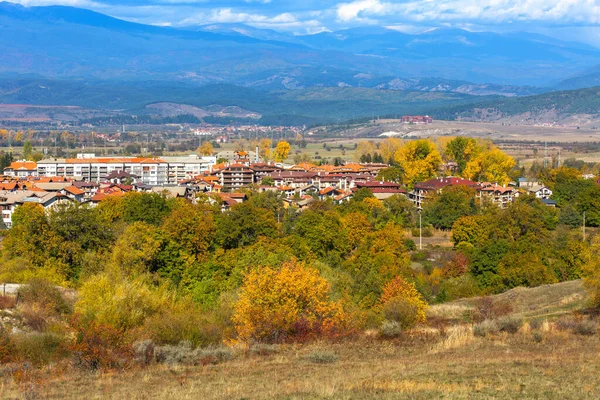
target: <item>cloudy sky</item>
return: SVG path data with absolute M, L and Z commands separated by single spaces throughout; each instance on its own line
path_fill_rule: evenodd
M 266 28 L 300 34 L 362 26 L 385 26 L 409 32 L 415 32 L 442 26 L 450 26 L 473 30 L 510 31 L 528 31 L 542 33 L 557 37 L 600 45 L 600 0 L 9 0 L 28 6 L 61 4 L 91 9 L 119 18 L 149 24 L 179 26 L 190 26 L 214 23 L 242 23 L 262 28 Z

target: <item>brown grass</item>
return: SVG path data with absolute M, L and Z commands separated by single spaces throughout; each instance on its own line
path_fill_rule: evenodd
M 503 333 L 490 338 L 474 338 L 467 329 L 458 329 L 445 336 L 430 336 L 428 340 L 410 336 L 398 341 L 379 341 L 365 338 L 352 342 L 332 344 L 323 343 L 304 346 L 283 346 L 278 353 L 266 355 L 247 354 L 216 365 L 192 366 L 173 366 L 159 365 L 122 372 L 95 374 L 70 371 L 45 379 L 36 390 L 47 398 L 86 399 L 120 398 L 137 399 L 321 399 L 385 399 L 408 398 L 426 399 L 449 398 L 540 398 L 551 399 L 600 398 L 600 359 L 596 356 L 600 350 L 600 335 L 582 336 L 554 330 L 542 333 L 543 341 L 535 341 L 530 334 L 520 333 L 513 335 Z M 22 398 L 22 382 L 17 382 L 6 374 L 0 383 L 0 398 Z M 310 361 L 310 354 L 325 352 L 337 355 L 334 363 L 316 363 Z

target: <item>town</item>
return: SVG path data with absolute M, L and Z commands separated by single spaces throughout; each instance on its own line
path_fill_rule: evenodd
M 426 200 L 440 193 L 445 187 L 462 185 L 475 189 L 477 199 L 487 199 L 503 209 L 522 193 L 529 193 L 540 199 L 548 206 L 555 207 L 557 202 L 551 199 L 552 190 L 540 183 L 523 178 L 504 186 L 494 182 L 477 182 L 449 175 L 448 165 L 442 166 L 438 177 L 416 183 L 411 190 L 395 182 L 378 179 L 379 173 L 390 166 L 384 163 L 358 163 L 348 162 L 343 165 L 318 165 L 308 162 L 293 165 L 260 161 L 257 152 L 236 151 L 233 155 L 232 161 L 218 164 L 216 156 L 202 156 L 194 155 L 175 157 L 97 157 L 93 154 L 83 153 L 72 159 L 48 159 L 37 161 L 14 161 L 4 171 L 4 178 L 0 185 L 0 207 L 5 227 L 11 227 L 14 210 L 23 203 L 36 203 L 47 209 L 67 202 L 88 203 L 93 206 L 110 196 L 121 196 L 129 191 L 156 193 L 172 198 L 185 198 L 195 204 L 198 194 L 208 195 L 211 202 L 220 202 L 223 211 L 247 198 L 242 190 L 254 188 L 259 191 L 270 191 L 281 195 L 286 205 L 301 210 L 315 200 L 330 200 L 336 204 L 349 201 L 357 190 L 365 188 L 371 191 L 376 198 L 383 199 L 396 195 L 407 196 L 419 210 Z

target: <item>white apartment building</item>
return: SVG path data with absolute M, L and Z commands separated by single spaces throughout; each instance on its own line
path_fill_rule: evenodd
M 143 158 L 139 157 L 96 157 L 92 154 L 78 154 L 76 159 L 50 159 L 42 160 L 37 163 L 37 174 L 41 177 L 57 176 L 74 178 L 80 180 L 95 182 L 101 182 L 114 171 L 124 171 L 137 177 L 138 181 L 148 185 L 169 185 L 177 184 L 180 180 L 192 178 L 203 172 L 211 169 L 216 162 L 216 157 L 199 157 L 195 155 L 184 157 Z

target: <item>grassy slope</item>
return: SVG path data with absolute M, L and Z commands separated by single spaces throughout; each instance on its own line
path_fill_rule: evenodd
M 518 334 L 510 335 L 505 333 L 485 338 L 474 337 L 469 326 L 447 327 L 443 330 L 432 329 L 391 341 L 383 341 L 367 336 L 351 342 L 335 343 L 318 343 L 305 346 L 285 346 L 273 355 L 245 355 L 241 349 L 234 360 L 215 365 L 188 367 L 162 365 L 120 373 L 94 374 L 75 372 L 36 380 L 36 391 L 50 398 L 76 399 L 80 398 L 179 399 L 393 399 L 401 398 L 436 399 L 441 397 L 457 399 L 518 398 L 569 399 L 600 397 L 600 335 L 583 336 L 556 330 L 546 323 L 541 330 L 542 342 L 535 341 L 526 325 Z M 496 301 L 507 301 L 523 306 L 524 315 L 535 316 L 559 313 L 565 308 L 576 309 L 582 305 L 584 294 L 580 280 L 530 289 L 516 289 L 494 297 Z M 0 398 L 23 398 L 19 388 L 5 376 L 0 383 Z M 305 357 L 314 351 L 335 353 L 339 358 L 331 364 L 313 364 Z M 451 306 L 469 306 L 474 300 L 461 300 Z

